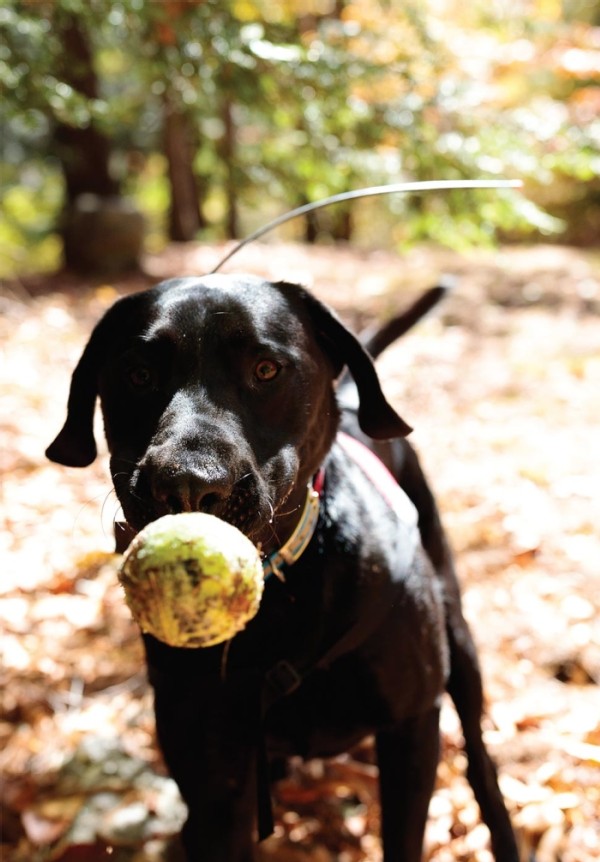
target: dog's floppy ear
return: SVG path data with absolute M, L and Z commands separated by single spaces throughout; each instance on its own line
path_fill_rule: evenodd
M 115 317 L 121 317 L 123 307 L 136 297 L 132 296 L 120 300 L 110 308 L 96 326 L 72 375 L 67 407 L 67 417 L 63 427 L 55 439 L 46 450 L 45 454 L 51 461 L 70 467 L 84 467 L 94 462 L 97 452 L 93 431 L 94 412 L 98 388 L 98 375 L 109 345 L 116 337 Z
M 396 412 L 387 401 L 382 391 L 379 379 L 371 358 L 359 341 L 341 322 L 334 312 L 301 287 L 280 282 L 278 287 L 289 296 L 292 292 L 301 299 L 312 320 L 317 337 L 322 347 L 333 363 L 338 375 L 346 364 L 355 381 L 359 396 L 358 421 L 363 432 L 374 439 L 388 439 L 407 436 L 413 430 Z
M 72 375 L 67 407 L 67 416 L 63 427 L 55 439 L 46 450 L 46 456 L 52 461 L 69 467 L 84 467 L 94 462 L 97 452 L 93 431 L 94 413 L 98 387 L 97 381 L 100 363 L 105 351 L 104 346 L 106 342 L 106 329 L 103 317 L 94 330 Z
M 85 467 L 93 462 L 97 453 L 93 432 L 94 411 L 97 392 L 96 369 L 91 357 L 90 340 L 72 376 L 68 401 L 66 422 L 55 439 L 46 450 L 45 454 L 52 461 L 69 467 Z

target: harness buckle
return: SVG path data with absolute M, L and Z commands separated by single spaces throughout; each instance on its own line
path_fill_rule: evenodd
M 281 660 L 272 668 L 266 673 L 266 682 L 272 688 L 273 692 L 277 698 L 289 695 L 299 687 L 302 681 L 302 677 L 293 665 L 286 660 Z

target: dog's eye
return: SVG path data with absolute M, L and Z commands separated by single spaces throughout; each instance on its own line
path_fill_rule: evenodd
M 259 361 L 255 368 L 255 377 L 262 382 L 267 382 L 273 380 L 279 373 L 280 367 L 275 361 L 264 359 Z
M 152 383 L 153 378 L 151 370 L 147 367 L 142 365 L 129 369 L 128 374 L 129 380 L 134 387 L 139 389 L 148 388 Z

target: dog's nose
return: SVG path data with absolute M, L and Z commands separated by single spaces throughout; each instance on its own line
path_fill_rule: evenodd
M 199 511 L 212 511 L 228 498 L 230 494 L 230 486 L 225 476 L 209 476 L 193 470 L 183 470 L 181 471 L 171 471 L 167 474 L 163 473 L 151 477 L 150 482 L 152 495 L 157 502 L 171 513 Z

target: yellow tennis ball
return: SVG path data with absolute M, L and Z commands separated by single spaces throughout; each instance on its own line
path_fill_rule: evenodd
M 135 538 L 125 553 L 119 576 L 132 615 L 143 631 L 172 646 L 185 647 L 200 647 L 211 646 L 230 639 L 245 627 L 258 611 L 264 585 L 263 570 L 258 550 L 237 528 L 214 516 L 204 513 L 195 512 L 165 516 L 149 524 Z

